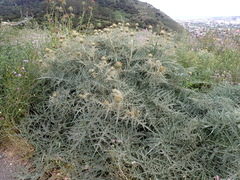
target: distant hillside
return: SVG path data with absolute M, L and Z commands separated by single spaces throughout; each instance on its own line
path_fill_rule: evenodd
M 34 15 L 36 17 L 43 17 L 45 13 L 45 6 L 46 4 L 44 0 L 0 0 L 0 19 L 5 21 L 10 20 L 10 21 L 15 20 L 21 17 L 24 17 L 28 15 L 30 16 Z
M 103 27 L 111 24 L 114 22 L 124 22 L 139 23 L 139 26 L 143 28 L 149 25 L 153 26 L 157 29 L 163 28 L 167 30 L 178 31 L 182 31 L 182 27 L 168 16 L 164 13 L 150 5 L 146 3 L 135 0 L 84 0 L 66 0 L 67 6 L 73 6 L 73 13 L 77 15 L 74 20 L 75 24 L 79 21 L 79 17 L 82 13 L 82 12 L 85 7 L 86 13 L 85 17 L 87 19 L 90 12 L 89 7 L 93 7 L 93 15 L 91 21 L 94 25 L 102 23 L 101 24 Z M 4 20 L 4 21 L 8 20 L 12 21 L 18 19 L 19 17 L 23 17 L 27 15 L 35 17 L 38 21 L 42 21 L 47 8 L 47 1 L 53 2 L 53 0 L 0 0 L 0 19 Z M 55 0 L 56 4 L 60 6 L 60 0 Z

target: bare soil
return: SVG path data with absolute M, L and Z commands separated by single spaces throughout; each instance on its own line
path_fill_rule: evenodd
M 6 149 L 0 149 L 0 180 L 16 180 L 15 175 L 19 172 L 20 168 L 23 164 L 20 161 L 17 156 L 10 151 Z

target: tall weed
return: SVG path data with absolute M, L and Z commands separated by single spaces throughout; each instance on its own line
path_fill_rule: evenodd
M 25 29 L 20 30 L 10 27 L 0 27 L 1 40 L 0 49 L 1 52 L 0 57 L 0 116 L 0 133 L 2 134 L 0 142 L 6 141 L 7 138 L 14 139 L 12 136 L 16 135 L 19 131 L 18 126 L 24 118 L 28 116 L 32 100 L 33 95 L 34 97 L 33 90 L 36 84 L 35 81 L 40 74 L 39 63 L 37 59 L 40 59 L 43 55 L 43 48 L 48 42 L 45 32 L 41 36 L 39 30 Z

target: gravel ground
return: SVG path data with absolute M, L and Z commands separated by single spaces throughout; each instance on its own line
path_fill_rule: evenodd
M 19 168 L 19 165 L 15 162 L 14 161 L 14 160 L 8 157 L 5 153 L 1 152 L 0 153 L 0 180 L 17 180 L 14 177 L 14 175 L 18 172 Z

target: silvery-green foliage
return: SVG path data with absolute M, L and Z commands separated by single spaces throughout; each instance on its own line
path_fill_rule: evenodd
M 36 148 L 36 155 L 34 159 L 35 172 L 27 176 L 37 177 L 46 177 L 50 174 L 59 171 L 64 175 L 70 174 L 72 179 L 137 179 L 141 180 L 152 179 L 210 179 L 217 174 L 224 176 L 234 177 L 238 176 L 240 155 L 239 145 L 240 130 L 238 125 L 240 120 L 238 102 L 234 99 L 239 97 L 240 87 L 223 87 L 214 89 L 208 94 L 197 93 L 182 86 L 183 82 L 189 78 L 188 70 L 177 63 L 174 46 L 175 42 L 164 37 L 157 36 L 147 31 L 128 33 L 123 29 L 107 29 L 105 33 L 66 40 L 59 49 L 48 60 L 48 72 L 39 79 L 45 89 L 45 100 L 34 107 L 34 111 L 28 121 L 23 128 L 27 138 Z

